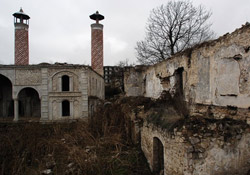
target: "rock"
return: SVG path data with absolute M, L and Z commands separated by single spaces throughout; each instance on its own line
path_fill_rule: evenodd
M 201 147 L 197 148 L 195 148 L 195 151 L 201 153 L 205 152 L 205 149 Z
M 192 153 L 194 150 L 193 146 L 189 146 L 187 149 L 188 154 L 189 153 Z
M 203 158 L 204 157 L 202 153 L 200 153 L 198 154 L 199 158 Z
M 52 174 L 52 170 L 51 169 L 48 169 L 44 170 L 41 172 L 43 175 L 47 175 Z
M 74 163 L 70 163 L 66 166 L 70 168 L 71 167 L 75 164 Z
M 247 118 L 247 124 L 250 125 L 250 118 Z
M 192 153 L 189 153 L 188 156 L 189 159 L 192 159 Z
M 176 133 L 177 136 L 181 136 L 182 134 L 182 132 L 176 132 Z
M 237 135 L 236 138 L 238 140 L 240 140 L 242 136 L 241 135 Z
M 205 133 L 204 135 L 205 137 L 209 137 L 213 134 L 211 133 Z
M 190 137 L 189 139 L 192 145 L 196 144 L 200 142 L 200 139 L 196 137 Z
M 205 149 L 207 149 L 209 146 L 209 142 L 203 141 L 201 143 L 201 147 Z

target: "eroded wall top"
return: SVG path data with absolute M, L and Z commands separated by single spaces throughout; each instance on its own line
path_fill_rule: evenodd
M 162 62 L 139 70 L 135 68 L 131 68 L 131 70 L 125 74 L 125 91 L 128 96 L 138 96 L 143 95 L 147 97 L 159 98 L 163 91 L 169 91 L 173 96 L 177 93 L 181 93 L 187 102 L 198 104 L 204 104 L 222 106 L 235 106 L 241 108 L 248 108 L 250 105 L 250 65 L 250 24 L 247 23 L 230 34 L 226 34 L 218 39 L 200 44 L 175 55 Z

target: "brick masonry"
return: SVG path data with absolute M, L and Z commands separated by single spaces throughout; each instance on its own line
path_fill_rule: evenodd
M 29 49 L 28 32 L 28 26 L 25 26 L 21 28 L 17 28 L 17 26 L 16 25 L 15 34 L 15 65 L 28 65 L 29 63 Z
M 92 30 L 91 35 L 91 67 L 97 72 L 102 75 L 103 75 L 103 25 L 101 24 L 92 24 L 91 27 Z

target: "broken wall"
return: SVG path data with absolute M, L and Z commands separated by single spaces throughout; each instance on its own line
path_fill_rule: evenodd
M 247 128 L 246 124 L 237 122 L 232 120 L 226 120 L 222 121 L 220 120 L 202 121 L 195 119 L 191 119 L 171 130 L 157 126 L 151 123 L 144 122 L 141 132 L 141 147 L 152 171 L 154 171 L 156 165 L 157 167 L 157 161 L 155 153 L 154 138 L 158 138 L 161 142 L 163 146 L 163 149 L 164 175 L 219 175 L 223 174 L 234 175 L 246 175 L 250 170 L 250 140 L 249 127 Z
M 175 73 L 178 69 L 183 68 L 182 75 L 183 94 L 184 100 L 190 104 L 202 104 L 220 106 L 234 106 L 240 108 L 248 108 L 250 105 L 250 73 L 249 75 L 250 69 L 250 24 L 246 24 L 232 33 L 224 35 L 216 40 L 210 41 L 196 46 L 183 52 L 179 53 L 164 61 L 148 67 L 144 67 L 144 69 L 131 68 L 130 71 L 125 74 L 124 83 L 125 81 L 125 91 L 128 96 L 138 96 L 143 95 L 146 97 L 159 98 L 163 91 L 169 91 L 173 96 L 176 92 L 176 81 Z

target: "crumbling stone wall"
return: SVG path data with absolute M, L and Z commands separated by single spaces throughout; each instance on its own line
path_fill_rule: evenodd
M 186 107 L 188 115 L 182 113 L 183 117 L 177 121 L 172 121 L 172 125 L 170 124 L 165 125 L 157 113 L 144 114 L 143 125 L 140 130 L 141 140 L 141 147 L 147 159 L 152 171 L 156 170 L 155 165 L 159 158 L 155 158 L 159 148 L 155 149 L 154 142 L 155 138 L 163 145 L 164 169 L 162 169 L 165 175 L 218 175 L 226 174 L 231 175 L 247 175 L 250 171 L 250 130 L 249 126 L 250 122 L 250 73 L 250 24 L 248 22 L 240 28 L 215 40 L 201 44 L 177 54 L 170 58 L 155 65 L 131 68 L 125 75 L 124 80 L 125 91 L 127 96 L 143 96 L 158 99 L 164 98 L 164 94 L 170 94 L 174 100 L 170 104 L 175 103 L 175 110 L 179 112 Z M 159 115 L 171 121 L 172 114 L 168 110 L 166 114 Z M 148 120 L 151 116 L 155 120 Z M 157 167 L 162 167 L 160 162 Z M 165 107 L 164 111 L 170 107 Z
M 145 71 L 147 67 L 145 66 L 135 66 L 137 67 L 128 68 L 124 74 L 124 91 L 125 91 L 127 96 L 143 96 L 145 93 L 145 77 L 143 72 Z
M 250 86 L 250 51 L 249 53 L 250 41 L 249 35 L 250 31 L 250 24 L 247 24 L 236 30 L 233 33 L 224 35 L 216 40 L 210 41 L 196 46 L 183 52 L 179 53 L 168 59 L 155 65 L 150 66 L 139 71 L 138 68 L 132 68 L 129 73 L 125 74 L 125 91 L 128 96 L 138 96 L 143 95 L 147 97 L 159 98 L 163 91 L 169 91 L 173 96 L 175 92 L 176 82 L 175 72 L 179 69 L 183 69 L 182 78 L 184 100 L 190 104 L 202 104 L 220 106 L 234 106 L 240 108 L 248 108 L 250 104 L 249 90 Z
M 151 123 L 144 122 L 141 132 L 141 146 L 150 166 L 150 167 L 153 172 L 155 166 L 153 141 L 156 136 L 162 143 L 164 148 L 163 154 L 164 160 L 164 175 L 219 175 L 223 174 L 232 175 L 246 175 L 250 169 L 250 128 L 245 123 L 237 122 L 233 120 L 202 120 L 193 118 L 179 125 L 171 130 L 157 126 Z

